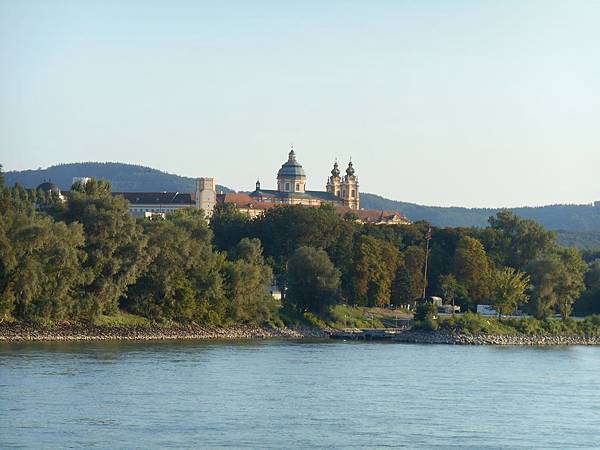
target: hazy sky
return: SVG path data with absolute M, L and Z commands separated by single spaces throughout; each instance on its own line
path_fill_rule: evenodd
M 106 1 L 0 0 L 0 160 L 6 170 L 44 167 L 58 163 L 81 161 L 118 161 L 141 164 L 188 176 L 216 176 L 219 183 L 235 189 L 252 189 L 258 176 L 265 188 L 274 188 L 277 169 L 286 160 L 291 142 L 308 174 L 307 189 L 323 189 L 335 156 L 343 167 L 352 155 L 363 192 L 377 193 L 395 199 L 434 205 L 509 206 L 600 201 L 600 1 L 294 1 Z

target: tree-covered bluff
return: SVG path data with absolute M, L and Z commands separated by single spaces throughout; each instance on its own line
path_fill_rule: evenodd
M 406 304 L 421 296 L 425 282 L 424 271 L 427 237 L 431 235 L 426 292 L 453 300 L 465 309 L 473 309 L 477 303 L 492 303 L 505 314 L 522 308 L 542 320 L 554 314 L 593 313 L 600 311 L 600 256 L 589 252 L 584 258 L 577 250 L 558 247 L 555 234 L 509 212 L 501 212 L 491 218 L 487 228 L 431 228 L 425 221 L 411 225 L 377 226 L 357 223 L 351 216 L 340 217 L 332 207 L 308 208 L 297 206 L 275 208 L 252 220 L 227 204 L 217 207 L 209 225 L 199 210 L 180 210 L 163 218 L 137 220 L 128 214 L 126 200 L 111 195 L 111 185 L 98 179 L 75 187 L 64 203 L 44 192 L 28 191 L 20 187 L 0 186 L 0 321 L 60 321 L 97 322 L 122 311 L 156 323 L 191 323 L 224 326 L 234 324 L 284 324 L 310 319 L 315 323 L 340 323 L 339 305 L 356 305 L 360 307 L 383 307 Z M 274 300 L 270 293 L 272 279 L 285 291 L 284 301 Z

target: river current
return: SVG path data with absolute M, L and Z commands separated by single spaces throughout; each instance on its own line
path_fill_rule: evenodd
M 0 448 L 212 448 L 467 448 L 478 449 L 511 448 L 600 448 L 600 347 L 519 347 L 420 345 L 319 341 L 268 341 L 244 342 L 180 342 L 0 343 Z

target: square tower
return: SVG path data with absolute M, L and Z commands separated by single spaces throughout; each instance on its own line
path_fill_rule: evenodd
M 202 177 L 197 179 L 196 194 L 196 208 L 204 210 L 206 217 L 211 217 L 216 201 L 216 182 L 214 177 Z

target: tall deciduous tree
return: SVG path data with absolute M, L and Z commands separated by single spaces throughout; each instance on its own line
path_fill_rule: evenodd
M 529 262 L 542 257 L 556 248 L 555 240 L 556 236 L 553 232 L 546 230 L 535 221 L 521 218 L 508 211 L 501 211 L 496 216 L 489 219 L 490 227 L 481 233 L 481 238 L 498 266 L 509 266 L 518 269 L 523 269 Z
M 129 287 L 127 297 L 122 300 L 122 305 L 131 312 L 156 320 L 161 319 L 170 319 L 185 322 L 193 318 L 197 298 L 199 294 L 190 281 L 189 272 L 194 260 L 198 255 L 194 253 L 194 245 L 189 234 L 170 221 L 160 220 L 144 221 L 144 228 L 145 234 L 148 238 L 147 254 L 150 260 L 148 265 L 133 285 Z
M 275 304 L 270 294 L 270 285 L 272 277 L 272 270 L 264 262 L 262 255 L 262 248 L 259 240 L 243 238 L 232 252 L 233 260 L 227 261 L 224 268 L 226 292 L 228 304 L 228 317 L 236 322 L 252 322 L 259 323 L 269 320 L 273 313 Z
M 581 294 L 585 288 L 584 275 L 587 267 L 576 249 L 561 249 L 541 259 L 533 261 L 527 266 L 527 272 L 531 274 L 532 286 L 532 311 L 537 317 L 542 318 L 546 317 L 556 310 L 566 317 L 570 315 L 573 303 Z
M 247 215 L 240 212 L 234 203 L 217 203 L 214 209 L 210 222 L 210 227 L 214 234 L 214 243 L 217 248 L 222 251 L 229 251 L 235 247 L 242 238 L 251 236 L 252 232 L 251 227 L 251 220 Z
M 91 179 L 84 185 L 80 184 L 70 194 L 64 209 L 53 211 L 55 216 L 69 223 L 77 222 L 82 224 L 84 229 L 86 258 L 82 268 L 89 281 L 83 288 L 79 307 L 81 315 L 91 320 L 101 314 L 111 314 L 117 311 L 119 300 L 126 292 L 128 286 L 135 282 L 147 264 L 146 244 L 148 240 L 143 233 L 142 228 L 129 213 L 127 200 L 120 196 L 115 197 L 111 195 L 110 182 Z
M 166 217 L 189 235 L 190 240 L 194 245 L 188 277 L 199 294 L 199 308 L 195 314 L 198 320 L 209 323 L 223 323 L 226 319 L 226 311 L 227 307 L 223 290 L 223 284 L 222 269 L 225 258 L 222 254 L 215 252 L 212 245 L 213 235 L 202 210 L 188 208 L 175 211 Z
M 21 211 L 5 211 L 0 217 L 0 317 L 13 316 L 21 320 L 44 319 L 59 319 L 68 318 L 77 299 L 78 290 L 84 279 L 80 267 L 85 256 L 82 250 L 84 239 L 82 227 L 75 223 L 67 225 L 61 222 L 54 222 L 51 218 L 31 215 Z
M 471 300 L 477 303 L 481 301 L 487 297 L 489 293 L 489 283 L 491 267 L 487 254 L 481 242 L 474 238 L 467 236 L 463 236 L 458 242 L 454 256 L 454 273 L 459 283 L 465 287 Z
M 511 267 L 504 268 L 492 271 L 490 282 L 490 295 L 491 303 L 501 315 L 507 315 L 513 313 L 517 308 L 519 304 L 526 303 L 528 299 L 527 291 L 530 289 L 529 276 L 523 272 L 520 272 Z
M 361 236 L 357 242 L 353 267 L 354 293 L 355 299 L 358 304 L 368 306 L 389 306 L 392 283 L 395 276 L 399 261 L 399 252 L 393 245 L 370 236 Z
M 424 280 L 425 251 L 421 246 L 411 245 L 400 255 L 399 262 L 395 277 L 392 286 L 392 296 L 394 304 L 410 303 L 422 295 Z
M 331 205 L 324 204 L 317 208 L 309 208 L 298 205 L 290 206 L 279 206 L 266 211 L 264 215 L 254 220 L 252 224 L 253 231 L 251 237 L 256 237 L 261 240 L 265 256 L 271 260 L 277 282 L 280 286 L 284 287 L 286 282 L 285 268 L 288 260 L 298 247 L 309 246 L 325 250 L 335 266 L 339 268 L 342 273 L 342 287 L 348 296 L 351 291 L 351 276 L 353 249 L 353 241 L 358 225 L 352 221 L 342 219 Z
M 310 311 L 317 314 L 326 311 L 328 307 L 334 304 L 339 300 L 340 272 L 333 264 L 324 250 L 308 247 L 300 247 L 293 254 L 288 263 L 288 290 L 286 301 L 290 304 L 303 311 Z
M 578 250 L 571 248 L 558 250 L 558 255 L 561 261 L 563 267 L 557 288 L 557 297 L 558 309 L 563 318 L 565 318 L 571 315 L 573 305 L 585 289 L 585 285 L 584 278 L 587 267 Z
M 575 312 L 579 315 L 596 314 L 600 313 L 600 259 L 595 259 L 590 262 L 585 277 L 585 281 L 586 289 L 579 300 L 577 300 L 574 306 Z

